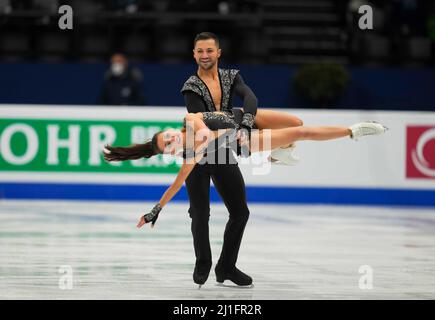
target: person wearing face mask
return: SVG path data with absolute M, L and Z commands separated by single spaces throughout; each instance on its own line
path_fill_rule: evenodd
M 132 106 L 143 105 L 145 104 L 145 99 L 143 91 L 143 76 L 140 70 L 129 66 L 127 58 L 121 54 L 114 54 L 111 58 L 111 65 L 105 76 L 103 87 L 100 95 L 100 99 L 99 103 L 102 105 L 128 105 Z

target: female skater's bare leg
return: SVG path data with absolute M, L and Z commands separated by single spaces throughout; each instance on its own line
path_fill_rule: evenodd
M 262 129 L 279 129 L 291 127 L 295 127 L 302 126 L 303 124 L 302 120 L 297 117 L 292 115 L 288 113 L 271 110 L 266 110 L 262 109 L 257 111 L 256 120 L 256 124 L 257 128 Z M 295 144 L 289 143 L 289 144 L 278 147 L 280 148 L 273 149 L 269 158 L 271 162 L 283 163 L 287 165 L 294 165 L 300 160 L 294 153 Z
M 314 140 L 319 141 L 335 139 L 343 137 L 350 136 L 351 132 L 349 128 L 338 126 L 336 127 L 296 127 L 292 128 L 276 129 L 265 131 L 260 131 L 252 132 L 251 137 L 252 144 L 251 145 L 251 153 L 272 150 L 282 146 L 302 140 Z M 270 143 L 266 144 L 265 139 L 270 139 Z M 258 145 L 254 142 L 258 141 Z
M 292 127 L 302 126 L 303 124 L 302 120 L 297 117 L 287 113 L 272 110 L 258 109 L 256 114 L 255 121 L 257 128 L 261 130 L 264 129 L 278 129 Z
M 306 127 L 299 127 L 279 129 L 256 131 L 252 132 L 251 139 L 251 152 L 258 152 L 270 150 L 297 141 L 307 140 L 320 141 L 336 139 L 349 136 L 355 139 L 368 135 L 378 135 L 383 133 L 388 129 L 379 123 L 363 122 L 354 125 L 350 127 L 338 126 Z M 269 141 L 265 141 L 265 139 L 269 139 Z

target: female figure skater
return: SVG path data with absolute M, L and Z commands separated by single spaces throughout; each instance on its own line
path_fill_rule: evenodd
M 121 161 L 148 158 L 158 154 L 183 155 L 183 163 L 175 180 L 151 211 L 140 218 L 136 227 L 140 228 L 145 224 L 150 223 L 153 228 L 162 209 L 180 189 L 193 168 L 205 155 L 211 142 L 222 137 L 232 137 L 237 149 L 237 154 L 241 154 L 243 148 L 247 148 L 250 153 L 272 150 L 284 146 L 288 146 L 297 141 L 308 140 L 319 141 L 335 139 L 348 136 L 355 140 L 361 137 L 369 135 L 378 135 L 383 133 L 388 129 L 377 122 L 366 122 L 358 123 L 350 127 L 336 126 L 304 127 L 304 126 L 265 130 L 265 123 L 262 119 L 261 112 L 257 114 L 254 128 L 259 130 L 253 130 L 246 135 L 240 126 L 243 116 L 243 112 L 217 112 L 189 113 L 184 120 L 183 130 L 169 129 L 156 133 L 152 138 L 144 144 L 137 144 L 125 147 L 106 146 L 102 153 L 106 161 Z M 194 132 L 194 137 L 193 141 L 189 146 L 188 132 Z M 264 143 L 267 138 L 270 143 Z M 252 143 L 254 141 L 259 143 Z

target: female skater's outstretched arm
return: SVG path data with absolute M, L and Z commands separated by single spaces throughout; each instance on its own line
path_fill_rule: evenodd
M 142 216 L 141 217 L 137 225 L 138 228 L 141 228 L 145 224 L 151 222 L 151 227 L 154 227 L 154 225 L 162 208 L 176 195 L 183 185 L 188 176 L 193 169 L 196 163 L 190 163 L 184 162 L 181 167 L 175 180 L 171 185 L 165 192 L 157 204 L 153 208 L 150 212 Z
M 186 156 L 174 182 L 170 185 L 156 205 L 152 208 L 150 212 L 142 216 L 137 225 L 138 229 L 145 224 L 151 222 L 151 227 L 153 227 L 161 210 L 178 192 L 194 167 L 202 158 L 204 153 L 200 150 L 204 150 L 211 141 L 219 137 L 223 133 L 209 130 L 202 120 L 202 115 L 198 114 L 189 114 L 185 117 L 186 129 L 193 131 L 193 145 L 190 156 L 185 152 Z M 177 154 L 180 150 L 180 141 L 182 145 L 186 143 L 186 130 L 179 131 L 173 130 L 167 130 L 165 131 L 156 133 L 151 140 L 144 144 L 137 144 L 127 147 L 118 147 L 106 146 L 103 152 L 104 157 L 106 161 L 121 161 L 148 158 L 157 154 L 162 153 Z M 177 149 L 177 141 L 179 145 Z
M 202 119 L 202 114 L 190 114 L 185 117 L 186 126 L 187 130 L 192 129 L 193 135 L 193 147 L 191 150 L 192 155 L 190 157 L 185 151 L 186 156 L 174 182 L 171 185 L 165 192 L 159 201 L 150 212 L 142 216 L 138 222 L 137 227 L 140 228 L 145 224 L 151 222 L 151 227 L 153 227 L 161 210 L 179 191 L 196 164 L 201 160 L 204 155 L 204 152 L 210 144 L 213 141 L 227 132 L 226 130 L 212 131 L 206 126 Z M 165 142 L 160 139 L 157 143 L 160 150 L 167 150 L 173 140 L 172 138 L 167 138 Z M 182 136 L 184 145 L 186 142 L 186 130 Z M 177 152 L 169 150 L 169 153 L 175 154 Z

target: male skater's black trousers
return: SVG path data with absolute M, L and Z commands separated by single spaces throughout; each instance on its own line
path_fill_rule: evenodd
M 189 213 L 191 218 L 191 229 L 192 233 L 197 265 L 207 266 L 211 266 L 212 258 L 209 237 L 210 193 L 210 177 L 215 187 L 222 199 L 229 212 L 229 219 L 226 226 L 223 245 L 218 264 L 221 269 L 226 271 L 230 271 L 235 267 L 241 242 L 246 224 L 249 217 L 249 212 L 246 200 L 245 183 L 239 168 L 238 164 L 197 164 L 188 177 L 186 181 L 186 186 L 190 201 Z

